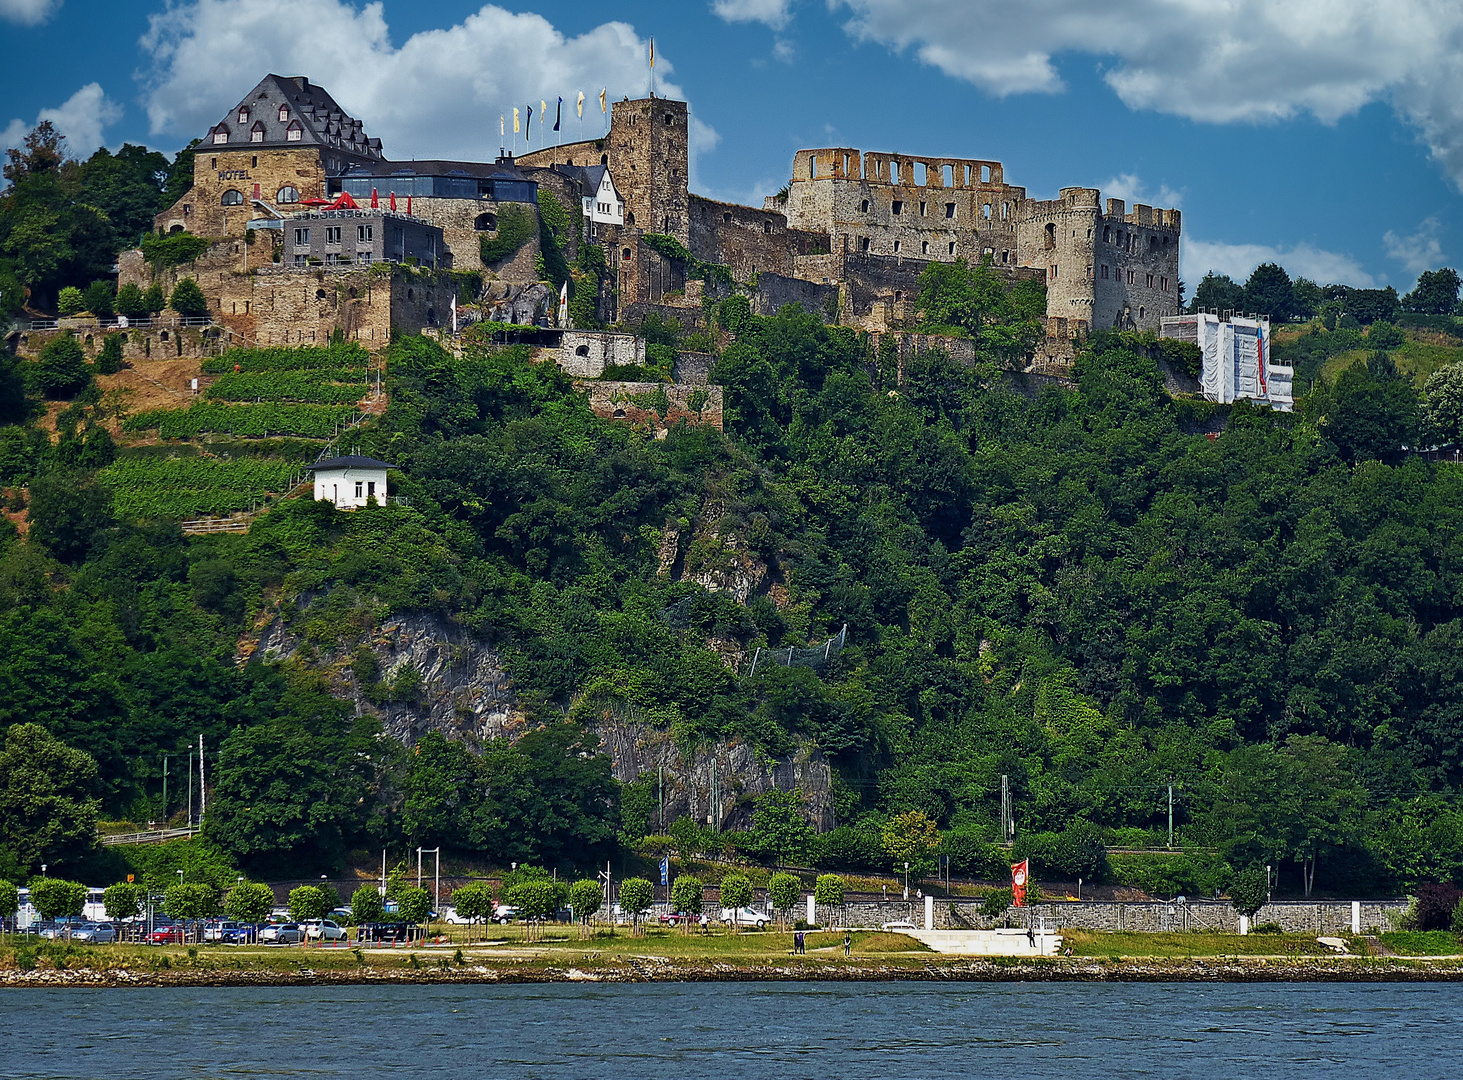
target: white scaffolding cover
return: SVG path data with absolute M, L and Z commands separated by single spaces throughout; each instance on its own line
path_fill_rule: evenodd
M 1293 406 L 1292 385 L 1293 371 L 1291 367 L 1272 364 L 1271 358 L 1271 327 L 1268 319 L 1235 317 L 1225 320 L 1214 314 L 1199 314 L 1163 318 L 1161 325 L 1161 337 L 1191 341 L 1199 347 L 1202 357 L 1200 387 L 1205 399 L 1225 403 L 1245 399 L 1266 402 L 1279 411 L 1290 411 Z

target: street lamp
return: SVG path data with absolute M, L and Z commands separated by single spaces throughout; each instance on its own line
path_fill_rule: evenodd
M 909 891 L 908 886 L 909 882 L 908 878 L 909 872 L 909 864 L 906 860 L 904 864 L 905 879 L 903 897 L 906 902 L 909 898 Z

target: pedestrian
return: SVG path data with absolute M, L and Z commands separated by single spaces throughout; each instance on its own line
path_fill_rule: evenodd
M 1029 943 L 1032 948 L 1035 948 L 1035 937 L 1033 929 L 1028 926 L 1026 934 Z
M 850 956 L 852 942 L 850 933 L 846 932 L 843 944 L 846 958 Z

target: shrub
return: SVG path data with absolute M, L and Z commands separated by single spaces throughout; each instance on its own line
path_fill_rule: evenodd
M 109 375 L 118 373 L 123 367 L 123 341 L 124 335 L 119 333 L 110 333 L 103 337 L 102 349 L 94 363 L 95 370 L 98 374 Z
M 846 894 L 845 883 L 840 876 L 832 874 L 821 874 L 816 878 L 814 891 L 815 901 L 818 905 L 832 907 L 841 906 L 845 901 Z
M 1236 875 L 1229 888 L 1231 903 L 1238 914 L 1245 917 L 1253 917 L 1267 901 L 1269 885 L 1266 872 L 1259 868 L 1252 868 Z
M 159 283 L 155 282 L 148 287 L 143 295 L 142 302 L 146 315 L 156 315 L 166 308 L 167 304 L 163 289 Z
M 37 387 L 48 397 L 59 397 L 68 396 L 84 388 L 90 379 L 90 373 L 87 368 L 85 354 L 80 343 L 69 334 L 64 334 L 48 342 L 42 349 L 35 368 L 35 380 Z
M 266 884 L 255 882 L 241 882 L 229 890 L 224 902 L 224 910 L 231 919 L 248 923 L 261 923 L 267 919 L 274 905 L 274 891 Z
M 88 890 L 84 884 L 63 879 L 46 877 L 33 879 L 30 884 L 30 900 L 44 919 L 81 916 Z
M 1012 890 L 1008 887 L 989 891 L 983 899 L 980 910 L 981 915 L 987 918 L 997 918 L 1005 914 L 1011 905 L 1013 897 Z
M 1463 890 L 1449 883 L 1420 885 L 1417 892 L 1417 931 L 1450 930 L 1454 911 L 1463 899 Z
M 63 317 L 72 317 L 85 310 L 85 302 L 83 294 L 80 289 L 70 286 L 61 289 L 58 295 L 58 312 Z
M 85 310 L 100 318 L 110 317 L 114 312 L 115 292 L 114 287 L 110 281 L 103 279 L 94 282 L 85 289 L 83 296 Z
M 114 304 L 117 313 L 130 319 L 135 318 L 141 318 L 148 314 L 146 303 L 142 290 L 134 283 L 129 282 L 120 287 L 117 293 Z
M 1388 322 L 1376 322 L 1371 326 L 1366 335 L 1367 343 L 1371 348 L 1384 350 L 1396 348 L 1406 343 L 1406 336 L 1402 330 Z
M 189 278 L 184 278 L 178 282 L 169 300 L 169 306 L 180 315 L 190 318 L 200 318 L 207 315 L 207 301 L 196 280 Z
M 495 263 L 514 255 L 529 239 L 537 229 L 535 215 L 527 207 L 516 204 L 509 204 L 501 207 L 498 217 L 498 229 L 493 237 L 483 236 L 480 241 L 480 257 L 485 266 Z
M 155 269 L 165 269 L 194 261 L 211 246 L 211 240 L 188 233 L 173 233 L 165 235 L 148 234 L 142 238 L 140 246 L 145 260 Z

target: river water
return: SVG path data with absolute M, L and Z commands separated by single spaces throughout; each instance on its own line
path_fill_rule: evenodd
M 935 984 L 897 983 L 799 983 L 490 985 L 0 991 L 0 1077 L 209 1078 L 270 1077 L 592 1078 L 753 1080 L 764 1077 L 870 1078 L 883 1077 L 1109 1078 L 1144 1076 L 1211 1079 L 1329 1077 L 1422 1079 L 1463 1073 L 1463 986 L 1443 984 Z

